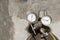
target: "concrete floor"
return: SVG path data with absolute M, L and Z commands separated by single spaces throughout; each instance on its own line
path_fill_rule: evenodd
M 25 1 L 23 0 L 23 1 L 20 1 L 20 0 L 14 0 L 13 1 L 11 0 L 9 1 L 9 14 L 10 14 L 10 16 L 12 16 L 12 19 L 15 25 L 14 27 L 15 28 L 15 32 L 17 32 L 17 33 L 15 33 L 14 38 L 16 40 L 18 39 L 18 40 L 26 40 L 27 37 L 30 35 L 27 32 L 25 32 L 26 30 L 25 29 L 27 26 L 28 25 L 28 21 L 26 20 L 26 12 L 30 10 L 34 12 L 37 14 L 39 10 L 44 10 L 44 9 L 47 9 L 48 15 L 50 15 L 52 17 L 52 23 L 49 25 L 52 30 L 52 32 L 59 38 L 60 36 L 59 35 L 60 35 L 59 27 L 60 28 L 59 26 L 60 26 L 60 18 L 59 18 L 60 17 L 60 11 L 59 10 L 60 10 L 60 6 L 59 6 L 60 5 L 60 0 L 27 0 L 27 1 Z M 19 31 L 17 31 L 18 29 Z M 27 35 L 25 35 L 27 33 Z M 23 31 L 25 31 L 23 32 Z M 21 35 L 19 36 L 19 35 Z M 28 35 L 28 36 L 27 35 Z M 26 37 L 26 38 L 25 37 Z
M 52 17 L 52 23 L 49 25 L 52 30 L 52 31 L 58 38 L 60 38 L 60 32 L 59 29 L 60 27 L 59 26 L 60 26 L 60 0 L 0 0 L 0 40 L 26 40 L 26 39 L 29 36 L 29 33 L 26 31 L 26 28 L 28 26 L 28 21 L 26 20 L 26 12 L 30 10 L 34 12 L 37 14 L 39 10 L 43 10 L 46 9 L 48 13 L 48 15 L 50 15 Z M 60 39 L 59 39 L 60 40 Z
M 8 8 L 9 0 L 0 0 L 0 40 L 10 40 L 14 37 L 11 36 L 13 33 L 12 34 L 13 30 L 11 32 L 11 29 L 13 29 L 13 23 L 10 16 L 9 15 Z

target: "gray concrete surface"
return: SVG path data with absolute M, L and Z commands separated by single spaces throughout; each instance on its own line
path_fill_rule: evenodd
M 12 37 L 13 35 L 12 35 L 12 32 L 11 29 L 13 29 L 13 26 L 12 25 L 13 25 L 13 23 L 12 24 L 11 17 L 9 16 L 9 12 L 8 12 L 8 4 L 9 4 L 9 0 L 0 0 L 0 40 L 12 40 L 13 37 Z M 12 36 L 11 36 L 12 35 Z
M 26 32 L 26 28 L 28 25 L 28 21 L 26 19 L 26 12 L 30 10 L 36 13 L 37 14 L 38 13 L 40 9 L 44 9 L 42 10 L 47 9 L 48 15 L 50 15 L 52 18 L 52 23 L 49 25 L 52 30 L 53 33 L 59 38 L 60 38 L 60 30 L 59 32 L 60 26 L 59 28 L 60 24 L 60 0 L 0 0 L 0 40 L 26 40 L 26 38 L 30 35 Z M 13 33 L 14 33 L 14 34 L 13 35 Z

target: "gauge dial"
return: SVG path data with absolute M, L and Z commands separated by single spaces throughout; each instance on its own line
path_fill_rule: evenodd
M 45 17 L 42 17 L 41 21 L 43 25 L 49 25 L 51 22 L 51 17 L 47 16 L 43 16 Z
M 27 18 L 29 22 L 34 22 L 36 19 L 36 15 L 32 13 L 28 14 Z

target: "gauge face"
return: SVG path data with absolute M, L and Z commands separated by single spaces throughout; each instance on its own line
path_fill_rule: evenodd
M 41 21 L 43 25 L 49 25 L 51 22 L 51 18 L 49 16 L 46 16 L 42 17 Z
M 34 22 L 36 19 L 36 15 L 32 13 L 28 14 L 27 18 L 29 22 Z

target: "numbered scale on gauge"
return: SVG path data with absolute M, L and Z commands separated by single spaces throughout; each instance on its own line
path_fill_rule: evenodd
M 36 15 L 32 13 L 28 14 L 27 18 L 29 22 L 34 22 L 36 19 Z
M 51 21 L 51 17 L 47 16 L 43 16 L 45 17 L 42 17 L 41 21 L 43 25 L 49 25 L 50 24 L 52 20 Z

